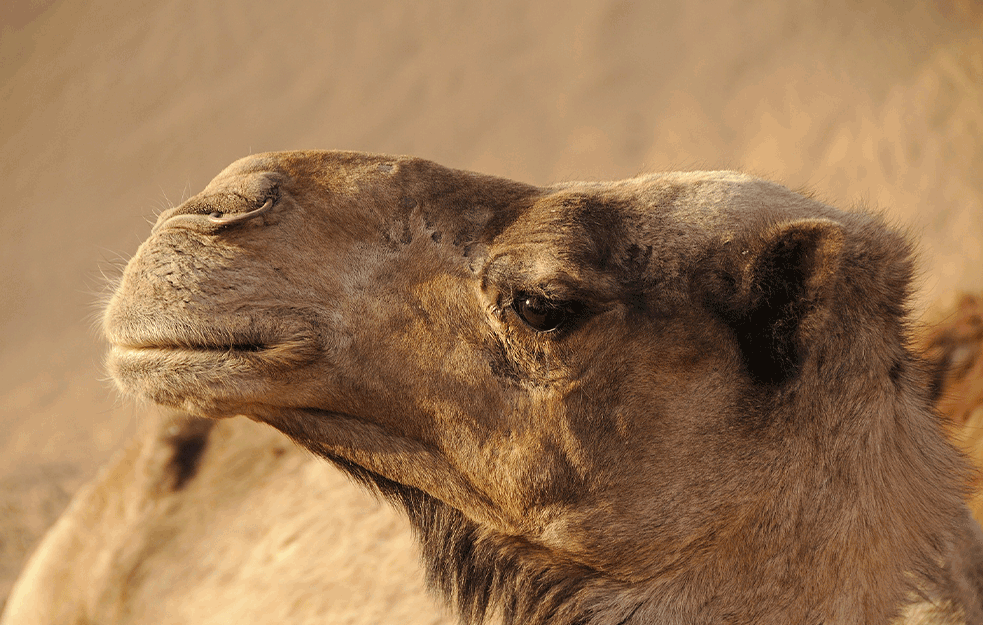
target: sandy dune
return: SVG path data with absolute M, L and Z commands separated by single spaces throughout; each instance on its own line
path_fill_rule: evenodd
M 197 190 L 229 162 L 250 152 L 316 147 L 417 154 L 450 165 L 542 183 L 573 178 L 606 179 L 666 168 L 739 168 L 817 193 L 830 203 L 875 205 L 907 225 L 923 244 L 922 303 L 956 288 L 983 289 L 983 6 L 969 0 L 928 3 L 831 1 L 808 8 L 775 0 L 716 0 L 704 3 L 594 1 L 590 2 L 302 2 L 285 4 L 169 0 L 125 2 L 14 0 L 0 7 L 0 177 L 7 199 L 0 218 L 0 602 L 35 543 L 77 490 L 132 435 L 148 408 L 117 399 L 99 367 L 103 348 L 96 323 L 104 273 L 112 276 L 149 230 L 148 219 Z M 336 500 L 371 508 L 371 501 L 338 479 Z M 325 511 L 344 520 L 344 506 Z

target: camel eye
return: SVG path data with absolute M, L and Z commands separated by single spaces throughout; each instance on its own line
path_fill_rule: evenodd
M 535 330 L 541 332 L 546 332 L 556 329 L 566 320 L 568 313 L 567 309 L 549 302 L 538 297 L 521 294 L 513 302 L 512 307 L 518 316 L 528 325 Z

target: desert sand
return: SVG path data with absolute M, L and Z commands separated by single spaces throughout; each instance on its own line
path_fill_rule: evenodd
M 77 489 L 128 440 L 153 408 L 118 398 L 101 367 L 104 344 L 98 331 L 99 307 L 107 285 L 147 233 L 156 214 L 196 192 L 228 163 L 249 153 L 280 149 L 331 148 L 420 155 L 448 165 L 542 184 L 569 179 L 612 179 L 663 169 L 740 169 L 809 191 L 831 204 L 881 209 L 920 241 L 922 268 L 916 311 L 957 288 L 980 290 L 983 280 L 983 5 L 969 0 L 925 3 L 835 0 L 810 6 L 773 0 L 715 0 L 701 3 L 596 1 L 404 2 L 393 1 L 265 3 L 140 0 L 129 2 L 13 0 L 0 6 L 0 184 L 9 199 L 0 211 L 0 603 L 31 551 Z M 414 567 L 408 540 L 398 539 L 401 552 L 380 559 L 375 569 L 350 578 L 372 588 L 392 570 Z M 343 521 L 348 506 L 375 514 L 379 504 L 338 478 L 330 514 Z M 393 594 L 364 592 L 380 615 Z M 373 526 L 406 533 L 402 519 L 385 517 Z M 364 549 L 355 535 L 339 548 Z

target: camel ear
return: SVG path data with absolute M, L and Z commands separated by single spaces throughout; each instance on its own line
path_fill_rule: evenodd
M 768 384 L 780 384 L 797 373 L 820 326 L 827 296 L 838 272 L 844 235 L 841 225 L 827 219 L 806 219 L 780 224 L 740 244 L 736 241 L 728 242 L 710 277 L 709 304 L 733 329 L 750 375 L 757 381 Z

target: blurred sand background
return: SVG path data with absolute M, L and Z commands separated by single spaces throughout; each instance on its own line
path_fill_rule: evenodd
M 6 0 L 0 7 L 0 187 L 6 200 L 0 208 L 0 603 L 28 554 L 74 493 L 134 432 L 147 409 L 118 399 L 100 368 L 104 346 L 97 326 L 103 272 L 114 276 L 147 233 L 155 214 L 201 189 L 223 166 L 248 153 L 279 149 L 334 148 L 419 155 L 449 165 L 543 184 L 568 179 L 613 179 L 653 170 L 737 168 L 814 192 L 830 204 L 880 207 L 920 239 L 923 252 L 920 306 L 956 288 L 983 289 L 983 3 L 969 2 L 716 0 L 705 2 L 499 0 L 495 3 L 379 0 L 268 3 L 220 0 Z M 348 506 L 374 506 L 340 478 L 336 506 L 325 513 L 344 517 Z

